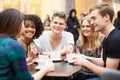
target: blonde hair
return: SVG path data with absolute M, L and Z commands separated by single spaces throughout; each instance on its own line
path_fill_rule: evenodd
M 100 33 L 98 32 L 94 32 L 93 38 L 92 51 L 92 52 L 96 52 L 96 50 L 100 48 Z M 80 27 L 79 33 L 80 35 L 79 36 L 79 40 L 78 40 L 80 44 L 81 47 L 85 49 L 86 44 L 88 41 L 86 37 L 82 34 L 81 29 Z M 82 24 L 84 20 L 88 21 L 89 25 L 90 23 L 90 16 L 89 15 L 84 17 L 83 17 L 81 21 L 81 27 L 82 25 Z

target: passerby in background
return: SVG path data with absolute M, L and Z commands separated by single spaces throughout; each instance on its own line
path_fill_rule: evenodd
M 73 33 L 75 44 L 78 39 L 79 35 L 78 29 L 80 28 L 80 26 L 79 22 L 76 16 L 77 13 L 75 9 L 72 9 L 70 12 L 66 22 L 67 22 L 67 31 L 72 33 L 72 35 Z
M 117 13 L 117 17 L 114 21 L 114 26 L 118 29 L 120 30 L 120 9 Z

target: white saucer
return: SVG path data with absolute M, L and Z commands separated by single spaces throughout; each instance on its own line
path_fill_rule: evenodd
M 50 59 L 53 61 L 62 61 L 62 59 Z

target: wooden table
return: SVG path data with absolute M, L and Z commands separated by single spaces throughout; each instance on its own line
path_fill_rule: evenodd
M 75 73 L 81 69 L 81 66 L 76 66 L 68 63 L 64 61 L 60 61 L 62 62 L 54 62 L 55 66 L 55 71 L 51 72 L 49 72 L 44 76 L 58 77 L 68 77 Z M 31 65 L 30 64 L 29 69 L 32 75 L 33 74 L 38 71 L 36 69 L 35 71 L 35 66 L 37 65 Z

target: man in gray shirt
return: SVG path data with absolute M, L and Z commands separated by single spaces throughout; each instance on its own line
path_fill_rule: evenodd
M 38 39 L 34 40 L 35 43 L 38 48 L 38 49 L 42 49 L 43 50 L 43 54 L 50 56 L 51 53 L 56 53 L 61 55 L 62 57 L 60 58 L 65 59 L 65 55 L 69 53 L 72 53 L 73 51 L 74 42 L 73 35 L 70 33 L 63 30 L 66 28 L 66 24 L 65 20 L 66 16 L 63 12 L 56 12 L 55 14 L 54 12 L 51 22 L 51 30 L 49 31 L 44 31 L 43 33 Z

